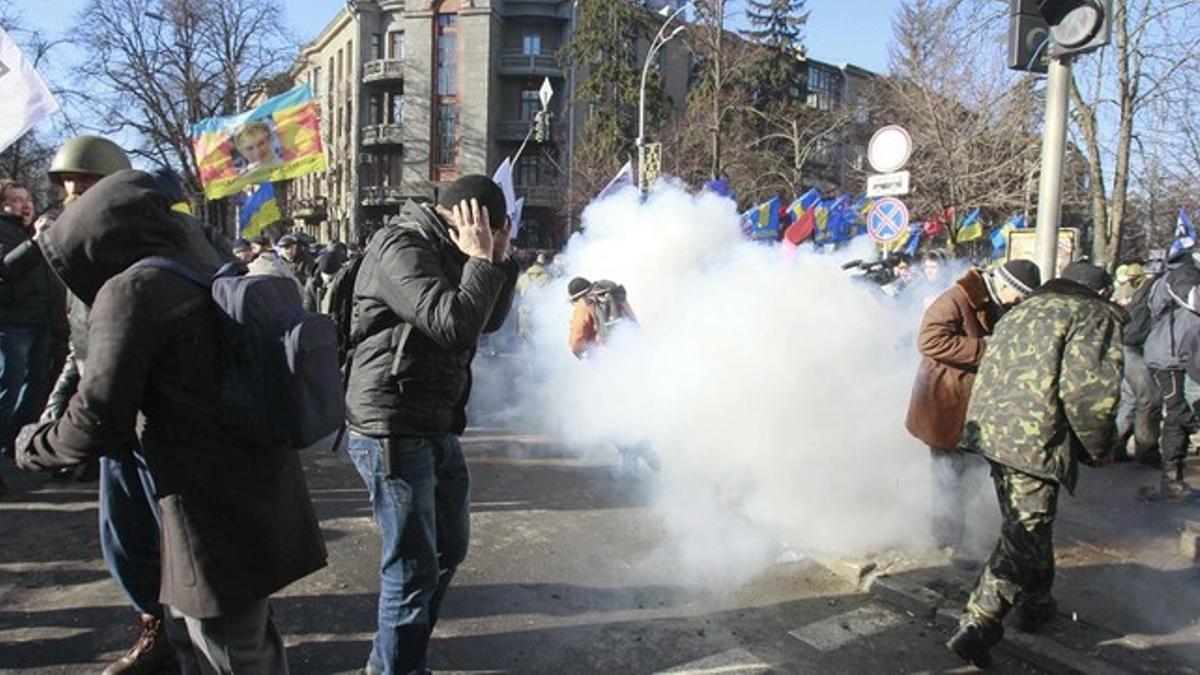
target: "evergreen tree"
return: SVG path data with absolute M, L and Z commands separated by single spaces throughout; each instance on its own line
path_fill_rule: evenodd
M 743 33 L 750 40 L 762 47 L 748 77 L 758 99 L 765 101 L 786 101 L 798 99 L 804 90 L 803 31 L 808 18 L 804 0 L 746 0 L 746 15 L 750 28 Z

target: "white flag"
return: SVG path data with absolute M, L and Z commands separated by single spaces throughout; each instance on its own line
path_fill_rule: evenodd
M 506 203 L 507 215 L 512 219 L 517 207 L 517 201 L 513 182 L 512 169 L 512 162 L 507 156 L 494 173 L 492 179 L 501 189 L 505 197 Z
M 617 174 L 601 191 L 595 199 L 599 200 L 614 194 L 624 188 L 635 186 L 631 162 L 627 162 L 620 170 Z
M 6 32 L 0 29 L 0 151 L 6 149 L 32 128 L 58 110 L 59 105 L 47 88 L 34 67 L 24 56 L 19 48 Z
M 523 197 L 516 200 L 515 206 L 513 211 L 510 215 L 511 221 L 511 228 L 510 239 L 515 240 L 519 232 L 525 198 Z

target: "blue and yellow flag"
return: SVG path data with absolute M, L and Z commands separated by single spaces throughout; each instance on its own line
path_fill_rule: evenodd
M 821 192 L 815 188 L 811 188 L 800 196 L 790 204 L 787 210 L 792 222 L 795 223 L 801 218 L 810 210 L 817 206 L 821 200 Z
M 757 240 L 777 240 L 779 236 L 781 198 L 775 197 L 770 200 L 752 208 L 742 214 L 742 230 L 749 238 Z
M 296 178 L 307 174 L 326 170 L 326 157 L 322 146 L 318 110 L 309 85 L 305 84 L 269 99 L 257 107 L 239 115 L 209 118 L 194 124 L 192 128 L 192 143 L 206 197 L 211 200 L 233 195 L 252 185 Z
M 982 238 L 984 232 L 983 228 L 983 224 L 980 217 L 980 209 L 976 208 L 969 212 L 963 219 L 958 229 L 955 239 L 956 244 L 968 243 Z
M 1026 224 L 1024 215 L 1018 214 L 1011 218 L 1004 224 L 992 231 L 990 236 L 993 248 L 992 259 L 1000 258 L 1006 251 L 1008 243 L 1008 235 L 1012 230 L 1024 228 Z
M 279 208 L 273 183 L 265 183 L 257 188 L 254 192 L 242 205 L 239 210 L 239 237 L 249 239 L 256 237 L 268 226 L 283 219 Z

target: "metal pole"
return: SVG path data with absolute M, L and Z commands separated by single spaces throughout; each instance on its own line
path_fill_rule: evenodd
M 689 6 L 692 2 L 685 2 L 666 18 L 652 41 L 645 59 L 641 75 L 639 91 L 638 132 L 636 143 L 638 158 L 637 183 L 639 191 L 644 194 L 647 187 L 644 183 L 645 139 L 645 90 L 649 67 L 658 51 L 665 43 L 678 35 L 684 26 L 677 27 L 669 36 L 665 35 L 665 31 L 669 24 Z
M 1071 67 L 1069 57 L 1058 57 L 1050 60 L 1048 68 L 1048 78 L 1038 201 L 1035 257 L 1044 282 L 1057 276 L 1058 235 L 1061 210 L 1061 199 L 1067 123 L 1069 86 L 1071 79 Z

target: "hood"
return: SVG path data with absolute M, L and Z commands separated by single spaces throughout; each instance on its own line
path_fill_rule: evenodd
M 172 216 L 166 199 L 151 175 L 135 170 L 123 170 L 104 178 L 63 211 L 57 222 L 40 237 L 42 249 L 52 268 L 76 297 L 90 306 L 102 285 L 142 258 L 155 255 L 186 258 L 186 234 Z
M 1045 295 L 1056 295 L 1072 297 L 1088 303 L 1094 303 L 1102 306 L 1123 325 L 1128 319 L 1128 314 L 1123 308 L 1097 294 L 1096 292 L 1084 285 L 1068 279 L 1056 278 L 1041 285 L 1031 294 L 1030 298 Z

